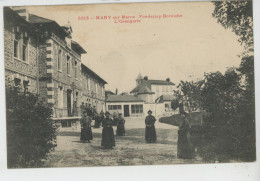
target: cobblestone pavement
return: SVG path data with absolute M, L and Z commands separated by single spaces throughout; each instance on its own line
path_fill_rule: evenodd
M 177 159 L 177 132 L 178 128 L 174 126 L 158 122 L 158 117 L 155 125 L 157 136 L 157 143 L 147 144 L 144 139 L 145 126 L 144 123 L 144 118 L 127 118 L 125 126 L 126 128 L 126 135 L 122 137 L 115 135 L 116 147 L 111 150 L 106 150 L 101 147 L 101 138 L 102 128 L 92 128 L 93 136 L 94 138 L 91 143 L 84 143 L 80 142 L 80 128 L 61 128 L 57 137 L 57 146 L 54 151 L 50 154 L 49 159 L 45 163 L 45 167 L 65 167 L 100 166 L 144 165 L 160 165 L 171 164 L 194 163 L 202 163 L 201 159 L 197 157 L 191 160 Z M 116 131 L 116 127 L 114 127 L 114 134 Z

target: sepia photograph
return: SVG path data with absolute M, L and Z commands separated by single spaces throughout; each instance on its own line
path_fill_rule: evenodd
M 239 0 L 235 1 L 163 2 L 79 4 L 3 6 L 3 33 L 5 97 L 7 169 L 38 168 L 133 166 L 193 164 L 248 163 L 256 162 L 255 80 L 254 65 L 253 4 L 251 0 Z

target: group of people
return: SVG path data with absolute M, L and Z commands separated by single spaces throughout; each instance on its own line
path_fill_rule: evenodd
M 93 120 L 94 118 L 95 122 L 94 128 L 99 128 L 102 124 L 103 129 L 102 130 L 102 137 L 101 146 L 102 146 L 106 149 L 110 149 L 115 146 L 114 132 L 113 128 L 113 124 L 115 121 L 110 118 L 110 113 L 106 111 L 105 115 L 102 111 L 99 116 L 89 109 L 88 109 L 83 112 L 82 117 L 80 120 L 81 126 L 81 134 L 80 139 L 81 141 L 90 143 L 90 142 L 93 138 L 92 130 L 91 128 L 92 118 Z M 125 134 L 125 120 L 122 115 L 123 114 L 119 113 L 119 116 L 116 121 L 117 125 L 116 135 L 120 136 L 124 136 Z
M 81 135 L 80 140 L 84 142 L 90 142 L 93 138 L 91 127 L 92 118 L 95 122 L 94 128 L 98 128 L 102 125 L 103 129 L 102 130 L 102 135 L 101 146 L 107 149 L 111 149 L 115 146 L 115 142 L 113 126 L 116 124 L 117 128 L 116 135 L 121 136 L 125 136 L 125 120 L 120 112 L 117 117 L 113 116 L 113 121 L 110 117 L 110 112 L 103 113 L 102 110 L 99 115 L 94 113 L 90 110 L 85 110 L 81 119 Z M 181 121 L 179 125 L 178 136 L 178 141 L 177 156 L 180 158 L 186 158 L 190 159 L 194 157 L 195 151 L 194 147 L 191 141 L 190 129 L 191 129 L 189 122 L 187 118 L 187 113 L 183 112 L 181 114 Z M 148 115 L 145 119 L 145 141 L 148 143 L 155 143 L 157 140 L 155 125 L 156 119 L 152 114 L 152 110 L 148 110 Z

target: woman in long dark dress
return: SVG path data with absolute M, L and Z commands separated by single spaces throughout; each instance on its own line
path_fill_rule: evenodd
M 116 134 L 119 136 L 124 136 L 125 134 L 125 125 L 124 127 L 125 123 L 125 119 L 122 117 L 122 113 L 119 113 L 119 116 L 117 126 L 117 130 Z
M 190 125 L 185 115 L 186 114 L 181 114 L 181 117 L 182 119 L 179 125 L 178 136 L 178 145 L 177 152 L 178 150 L 177 156 L 180 158 L 189 159 L 193 158 L 195 153 L 195 149 L 191 141 L 190 134 Z
M 111 148 L 115 146 L 115 144 L 114 133 L 112 125 L 113 122 L 111 118 L 109 118 L 110 113 L 108 112 L 106 112 L 105 116 L 106 116 L 103 122 L 102 127 L 103 125 L 102 133 L 102 137 L 101 146 L 102 146 L 106 149 L 113 149 Z
M 97 128 L 101 127 L 100 126 L 100 118 L 99 114 L 95 113 L 94 117 L 95 123 L 94 127 Z
M 94 139 L 93 138 L 91 127 L 91 121 L 92 121 L 90 117 L 88 116 L 86 112 L 84 114 L 83 112 L 83 117 L 81 119 L 81 135 L 80 140 L 84 142 L 84 143 L 86 142 L 90 143 L 90 140 Z
M 148 112 L 148 115 L 145 120 L 146 127 L 145 132 L 145 139 L 147 143 L 153 143 L 157 141 L 157 139 L 155 127 L 154 125 L 156 120 L 154 116 L 153 117 L 152 112 L 150 109 Z

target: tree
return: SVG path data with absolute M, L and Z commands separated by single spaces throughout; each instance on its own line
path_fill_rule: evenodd
M 232 136 L 232 134 L 237 136 L 235 140 L 241 151 L 239 156 L 247 160 L 255 160 L 255 103 L 254 80 L 254 59 L 253 55 L 254 51 L 253 42 L 253 23 L 252 2 L 251 0 L 245 1 L 235 1 L 213 2 L 215 6 L 214 12 L 212 14 L 224 28 L 231 28 L 234 33 L 238 36 L 238 41 L 244 46 L 244 50 L 241 55 L 241 65 L 235 70 L 228 72 L 223 76 L 215 73 L 207 76 L 207 78 L 211 78 L 215 77 L 214 81 L 222 81 L 235 80 L 234 84 L 230 81 L 227 85 L 219 84 L 213 86 L 207 85 L 214 91 L 219 90 L 210 98 L 220 104 L 221 99 L 227 108 L 213 111 L 214 107 L 208 105 L 211 112 L 218 116 L 218 112 L 223 118 L 217 117 L 227 124 L 233 123 L 233 125 L 225 127 L 225 129 L 230 129 Z M 206 88 L 203 93 L 207 93 Z M 215 109 L 219 108 L 219 106 L 215 106 Z M 235 134 L 234 132 L 239 132 L 239 134 Z
M 11 168 L 38 167 L 42 165 L 42 160 L 47 159 L 48 153 L 54 149 L 56 145 L 56 135 L 57 127 L 54 122 L 51 118 L 52 114 L 52 109 L 50 105 L 46 104 L 40 100 L 38 96 L 28 92 L 21 92 L 15 87 L 6 87 L 6 105 L 7 137 L 8 167 Z

